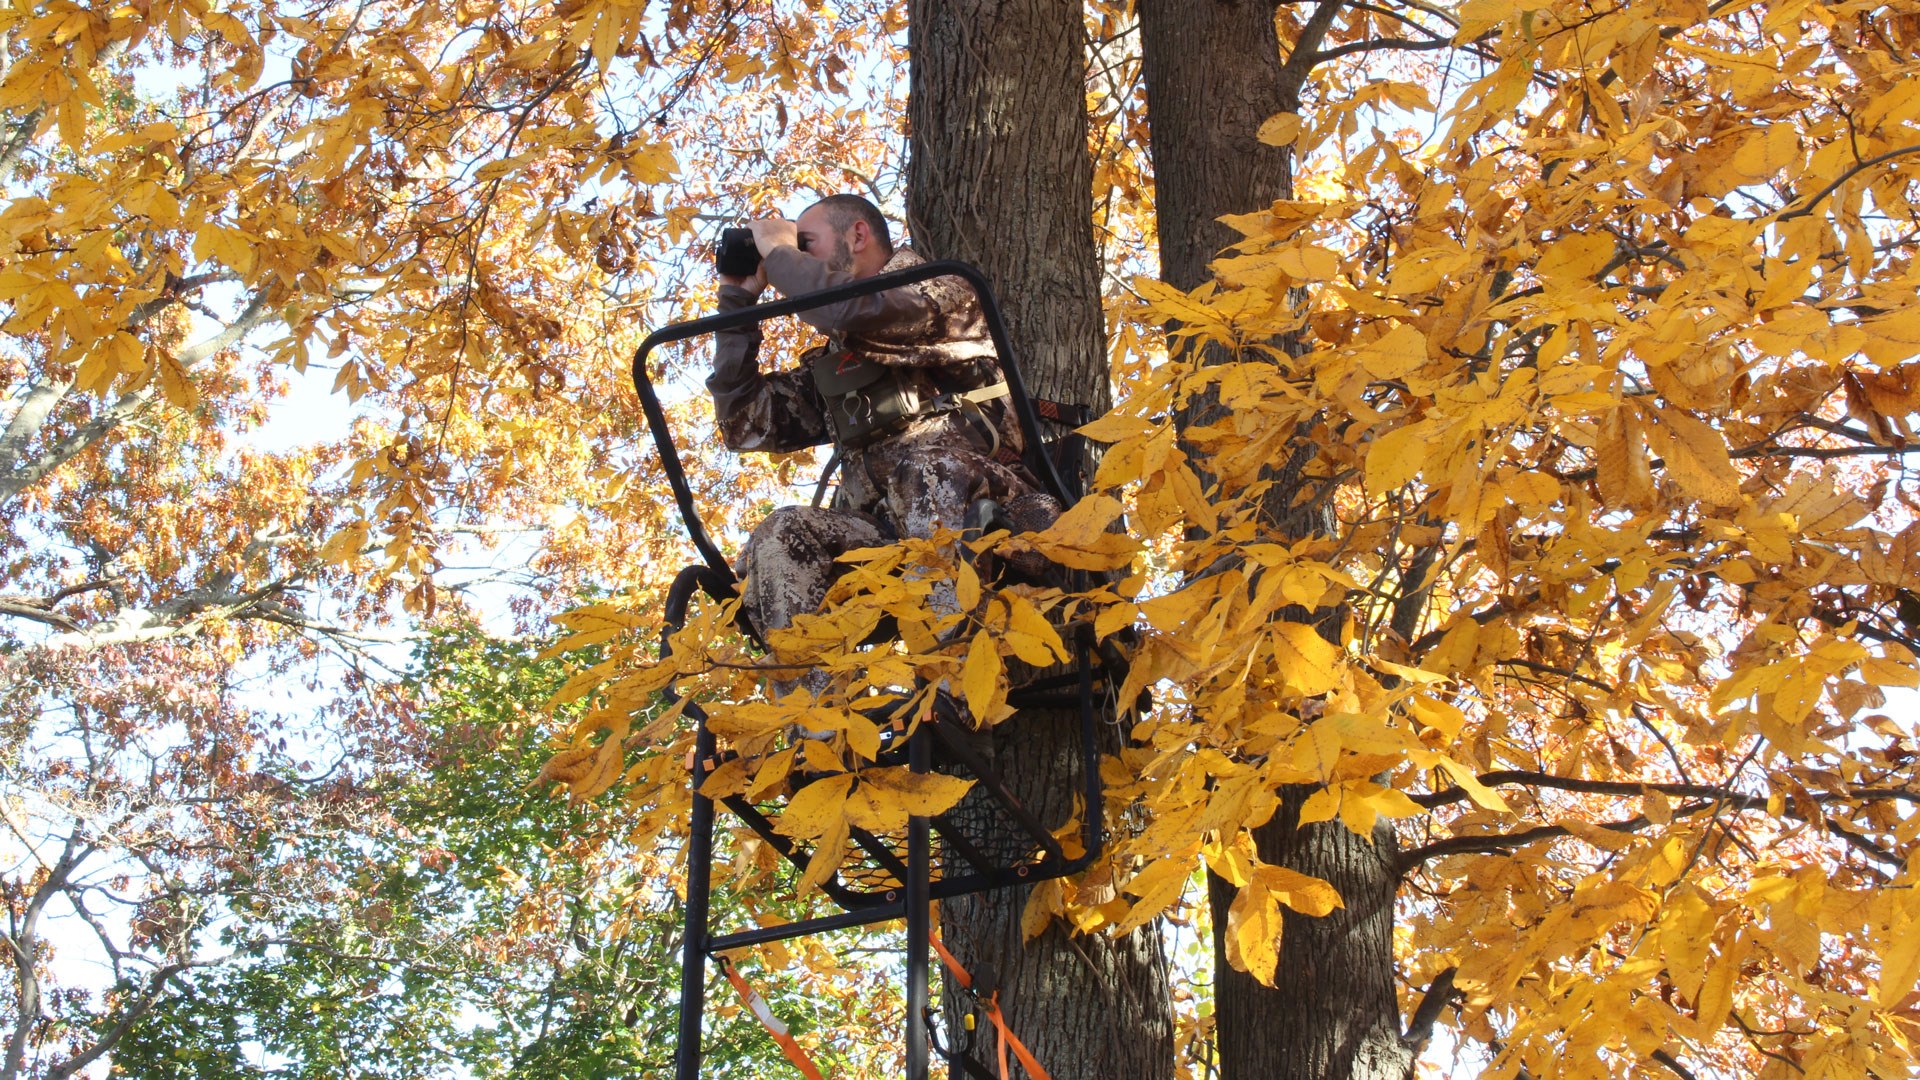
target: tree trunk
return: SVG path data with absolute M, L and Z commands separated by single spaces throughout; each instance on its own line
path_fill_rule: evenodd
M 909 39 L 912 61 L 908 216 L 914 244 L 928 257 L 961 259 L 978 265 L 997 288 L 1019 363 L 1035 396 L 1105 408 L 1110 401 L 1091 203 L 1092 170 L 1086 142 L 1084 29 L 1080 4 L 1067 0 L 911 0 Z M 1155 933 L 1147 930 L 1124 939 L 1071 936 L 1057 924 L 1030 943 L 1022 940 L 1021 917 L 1030 890 L 1022 888 L 947 900 L 940 909 L 944 938 L 968 970 L 997 972 L 1008 1024 L 1056 1080 L 1164 1080 L 1173 1074 L 1172 1021 L 1167 966 Z M 1067 820 L 1079 781 L 1079 721 L 1070 713 L 1030 710 L 993 730 L 989 752 L 1011 789 L 1051 826 Z M 948 992 L 943 1031 L 956 1033 L 959 1002 Z M 975 1046 L 992 1046 L 984 1024 Z
M 1401 1041 L 1392 952 L 1395 837 L 1384 822 L 1368 843 L 1336 821 L 1299 826 L 1297 812 L 1312 788 L 1286 787 L 1273 820 L 1253 832 L 1261 860 L 1329 880 L 1346 905 L 1324 919 L 1285 914 L 1275 986 L 1266 987 L 1226 963 L 1223 937 L 1234 887 L 1210 875 L 1209 894 L 1215 930 L 1215 1006 L 1221 1080 L 1398 1080 L 1408 1074 L 1412 1057 Z M 1292 195 L 1292 151 L 1260 143 L 1255 134 L 1266 117 L 1295 108 L 1310 56 L 1339 8 L 1338 0 L 1321 0 L 1287 61 L 1281 57 L 1272 2 L 1140 0 L 1139 8 L 1163 280 L 1184 290 L 1208 279 L 1208 262 L 1240 236 L 1216 219 L 1225 214 L 1250 212 Z M 1277 472 L 1265 517 L 1277 540 L 1290 542 L 1325 527 L 1324 506 L 1294 507 L 1299 472 L 1315 451 L 1304 439 Z

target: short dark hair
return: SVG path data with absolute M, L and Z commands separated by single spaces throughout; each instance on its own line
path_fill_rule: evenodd
M 836 233 L 842 233 L 857 221 L 865 221 L 883 250 L 890 254 L 894 251 L 888 221 L 873 203 L 861 196 L 852 194 L 835 194 L 822 199 L 808 208 L 826 208 L 828 219 Z

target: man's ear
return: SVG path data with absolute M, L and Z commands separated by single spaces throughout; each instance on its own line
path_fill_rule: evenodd
M 873 243 L 873 236 L 871 226 L 864 220 L 856 219 L 850 227 L 850 233 L 849 250 L 856 253 L 861 252 Z

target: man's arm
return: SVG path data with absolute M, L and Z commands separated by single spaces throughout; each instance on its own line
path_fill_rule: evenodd
M 798 319 L 828 334 L 881 338 L 891 338 L 930 332 L 937 326 L 940 312 L 923 286 L 907 286 L 858 297 L 797 313 Z M 823 261 L 809 257 L 796 248 L 782 245 L 763 254 L 763 274 L 784 296 L 792 297 L 850 283 L 856 279 L 850 271 L 831 271 Z
M 762 373 L 757 359 L 763 338 L 758 322 L 747 326 L 717 333 L 713 373 L 705 382 L 714 401 L 716 415 L 725 445 L 735 451 L 789 452 L 817 445 L 831 438 L 811 377 L 805 370 Z M 719 287 L 717 310 L 722 314 L 755 306 L 758 293 L 729 281 Z

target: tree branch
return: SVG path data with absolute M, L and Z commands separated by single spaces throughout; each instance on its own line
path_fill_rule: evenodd
M 59 397 L 46 401 L 31 399 L 37 409 L 45 408 L 40 416 L 21 424 L 26 404 L 10 423 L 6 437 L 0 441 L 0 501 L 11 499 L 84 451 L 129 418 L 141 413 L 156 397 L 155 384 L 151 384 L 125 395 L 30 461 L 16 463 L 27 440 L 40 429 Z M 267 308 L 268 286 L 255 290 L 247 306 L 233 323 L 214 335 L 179 352 L 178 362 L 187 368 L 238 342 L 248 333 L 271 318 Z M 63 396 L 71 389 L 71 378 L 59 386 L 58 395 Z M 54 383 L 48 383 L 45 391 L 51 394 Z M 22 425 L 16 439 L 15 424 Z
M 1685 798 L 1701 800 L 1701 804 L 1740 811 L 1767 811 L 1768 799 L 1709 785 L 1681 783 L 1641 783 L 1586 780 L 1513 770 L 1501 770 L 1480 775 L 1480 782 L 1490 787 L 1516 785 L 1625 797 L 1643 796 L 1650 791 Z M 1399 861 L 1402 872 L 1424 861 L 1449 854 L 1500 852 L 1539 840 L 1574 834 L 1565 826 L 1543 826 L 1508 834 L 1455 836 L 1403 852 Z M 1888 866 L 1904 865 L 1905 859 L 1827 816 L 1806 813 L 1789 803 L 1781 810 L 1784 817 L 1830 831 L 1868 858 Z M 1886 788 L 1852 793 L 1817 793 L 1810 796 L 1816 804 L 1854 799 L 1864 801 L 1900 801 L 1920 805 L 1920 793 Z M 1431 793 L 1409 795 L 1413 802 L 1431 808 L 1468 799 L 1466 792 L 1458 787 Z M 1602 823 L 1596 827 L 1623 832 L 1637 831 L 1651 822 L 1643 815 L 1620 822 Z
M 1738 809 L 1765 809 L 1766 798 L 1739 793 L 1720 786 L 1690 783 L 1652 783 L 1579 779 L 1523 770 L 1496 770 L 1478 775 L 1478 781 L 1487 786 L 1530 786 L 1582 793 L 1634 797 L 1653 791 L 1670 796 L 1731 803 Z M 1920 805 L 1920 792 L 1889 789 L 1872 789 L 1859 792 L 1814 794 L 1816 802 L 1840 801 L 1854 799 L 1865 801 L 1903 801 Z M 1427 809 L 1468 799 L 1468 794 L 1458 786 L 1435 792 L 1410 795 L 1411 800 Z
M 1457 968 L 1449 967 L 1438 974 L 1428 988 L 1409 1021 L 1402 1043 L 1418 1055 L 1430 1039 L 1434 1025 L 1445 1006 L 1460 995 L 1454 984 Z
M 9 1035 L 4 1059 L 0 1059 L 0 1080 L 12 1080 L 23 1075 L 26 1048 L 33 1029 L 41 1018 L 41 987 L 35 963 L 40 917 L 54 896 L 65 889 L 73 872 L 91 851 L 80 844 L 79 835 L 77 830 L 67 836 L 60 856 L 49 869 L 48 875 L 37 888 L 19 920 L 4 937 L 14 964 L 18 996 L 14 1029 Z
M 1501 853 L 1542 840 L 1575 835 L 1567 826 L 1547 825 L 1510 833 L 1454 836 L 1402 852 L 1396 863 L 1401 874 L 1425 861 L 1449 855 Z M 1622 833 L 1632 833 L 1653 823 L 1643 815 L 1621 821 L 1601 823 L 1594 827 Z
M 1278 97 L 1282 111 L 1296 111 L 1299 104 L 1299 92 L 1312 68 L 1317 61 L 1319 44 L 1329 30 L 1344 4 L 1344 0 L 1320 0 L 1306 22 L 1278 76 Z
M 1816 205 L 1833 193 L 1846 182 L 1867 169 L 1897 157 L 1920 152 L 1920 143 L 1883 153 L 1859 162 L 1845 171 L 1836 179 L 1807 199 L 1804 205 L 1797 209 L 1783 213 L 1775 220 L 1783 222 L 1810 215 Z
M 1353 42 L 1315 53 L 1311 60 L 1313 65 L 1354 53 L 1375 50 L 1430 51 L 1453 46 L 1453 41 L 1445 38 L 1436 38 L 1428 41 L 1412 41 L 1404 39 L 1369 39 Z
M 1651 1054 L 1652 1059 L 1662 1064 L 1683 1080 L 1698 1080 L 1695 1074 L 1688 1069 L 1664 1049 L 1657 1049 Z
M 30 598 L 14 596 L 0 596 L 0 616 L 9 616 L 23 618 L 54 627 L 67 632 L 78 632 L 81 626 L 69 618 L 52 611 L 41 602 Z

